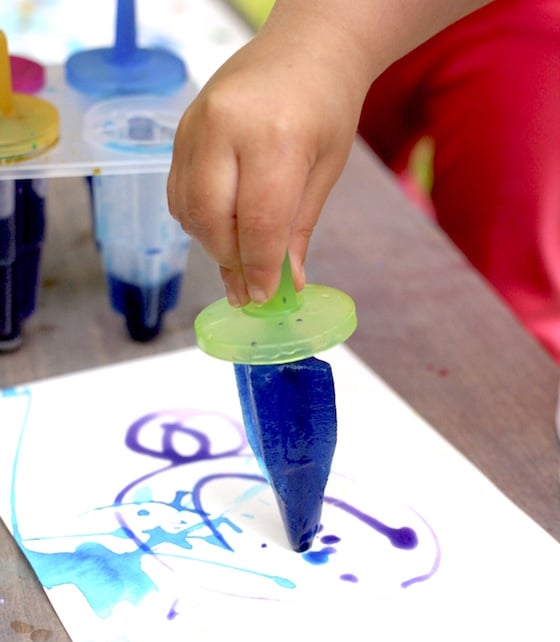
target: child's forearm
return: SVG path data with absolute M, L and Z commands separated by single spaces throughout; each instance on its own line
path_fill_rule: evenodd
M 310 55 L 328 55 L 335 61 L 338 56 L 341 64 L 349 65 L 358 82 L 368 85 L 390 64 L 455 21 L 490 2 L 490 0 L 277 0 L 262 31 L 269 38 L 275 32 L 295 44 L 304 40 L 308 45 Z

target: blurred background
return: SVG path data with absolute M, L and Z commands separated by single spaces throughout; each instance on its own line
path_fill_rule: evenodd
M 192 77 L 199 86 L 235 51 L 244 44 L 269 11 L 273 0 L 136 0 L 137 38 L 139 46 L 162 46 L 172 50 L 183 58 L 188 66 Z M 81 0 L 2 0 L 0 4 L 0 27 L 7 35 L 10 53 L 31 57 L 44 64 L 61 64 L 72 53 L 79 49 L 109 45 L 113 43 L 116 0 L 96 0 L 89 2 Z

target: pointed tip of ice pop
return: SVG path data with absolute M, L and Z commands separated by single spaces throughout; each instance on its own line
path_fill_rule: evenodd
M 291 540 L 291 545 L 294 551 L 298 553 L 303 553 L 309 550 L 313 543 L 316 534 L 318 530 L 318 526 L 310 533 L 306 533 L 301 536 L 296 540 Z
M 291 547 L 295 552 L 302 553 L 311 548 L 316 534 L 319 530 L 322 511 L 323 493 L 317 490 L 311 501 L 306 501 L 295 503 L 294 500 L 301 494 L 292 490 L 289 497 L 283 497 L 278 493 L 276 484 L 273 479 L 272 484 L 275 491 L 277 502 L 287 536 Z

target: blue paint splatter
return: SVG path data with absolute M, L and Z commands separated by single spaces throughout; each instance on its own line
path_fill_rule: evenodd
M 102 545 L 95 543 L 80 544 L 73 552 L 49 553 L 40 553 L 25 548 L 25 554 L 47 589 L 66 584 L 75 584 L 82 593 L 94 612 L 101 618 L 107 618 L 119 602 L 127 601 L 136 606 L 149 593 L 158 589 L 141 568 L 141 559 L 144 554 L 140 549 L 127 553 L 116 554 Z
M 6 391 L 2 394 L 26 395 L 28 404 L 16 452 L 11 488 L 12 528 L 15 538 L 46 588 L 74 583 L 99 617 L 107 618 L 119 603 L 127 601 L 136 606 L 151 592 L 159 590 L 142 568 L 142 560 L 147 555 L 167 567 L 166 559 L 172 557 L 220 567 L 236 573 L 251 574 L 273 582 L 278 586 L 290 590 L 296 588 L 295 582 L 287 578 L 202 558 L 191 554 L 198 543 L 234 553 L 229 537 L 231 533 L 239 534 L 243 529 L 224 515 L 212 516 L 208 513 L 202 499 L 204 488 L 216 481 L 226 479 L 244 480 L 252 485 L 241 497 L 252 497 L 266 487 L 266 479 L 260 475 L 223 472 L 199 478 L 191 489 L 178 489 L 170 502 L 155 501 L 148 483 L 161 474 L 185 465 L 235 457 L 246 457 L 247 442 L 242 425 L 219 413 L 207 413 L 225 418 L 238 434 L 238 443 L 225 451 L 215 452 L 207 434 L 186 424 L 198 412 L 186 410 L 154 412 L 140 418 L 131 425 L 126 433 L 125 444 L 133 452 L 162 462 L 162 466 L 130 482 L 117 493 L 113 503 L 95 510 L 113 510 L 116 522 L 113 533 L 102 533 L 132 542 L 136 548 L 127 552 L 116 552 L 97 542 L 82 543 L 72 552 L 41 553 L 28 548 L 20 537 L 16 513 L 16 472 L 32 394 L 26 389 Z M 326 496 L 324 502 L 347 513 L 387 538 L 394 547 L 410 551 L 418 545 L 416 533 L 408 527 L 392 528 L 341 500 Z M 303 560 L 315 566 L 327 564 L 341 539 L 336 534 L 321 536 L 323 549 L 302 553 Z M 173 510 L 177 517 L 175 530 L 170 532 L 159 525 L 140 529 L 138 520 L 148 519 L 156 507 L 165 507 Z M 439 549 L 432 570 L 424 575 L 406 580 L 401 585 L 406 587 L 433 576 L 439 564 Z M 178 438 L 190 438 L 195 447 L 190 453 L 178 452 L 174 444 Z M 176 599 L 167 612 L 167 619 L 172 620 L 179 616 Z M 152 448 L 143 444 L 154 443 L 153 430 L 159 430 L 160 448 Z M 161 553 L 161 544 L 176 546 L 177 554 Z M 137 506 L 134 525 L 126 517 L 130 506 Z M 340 581 L 357 582 L 357 575 L 346 573 L 340 576 Z M 144 431 L 149 429 L 151 439 L 144 439 Z M 174 411 L 177 419 L 169 421 Z
M 329 546 L 317 551 L 308 551 L 302 554 L 302 556 L 305 560 L 313 565 L 321 565 L 326 564 L 329 560 L 330 555 L 336 553 L 336 548 Z
M 418 543 L 418 537 L 414 530 L 408 527 L 394 528 L 384 524 L 370 515 L 363 512 L 344 501 L 335 498 L 325 497 L 324 501 L 333 505 L 350 514 L 389 539 L 392 545 L 397 548 L 409 550 L 415 548 Z
M 177 607 L 178 600 L 175 600 L 175 601 L 172 605 L 167 615 L 167 620 L 172 620 L 176 618 L 179 613 L 178 612 L 176 607 Z
M 334 535 L 326 535 L 321 537 L 321 542 L 324 544 L 333 544 L 338 543 L 340 542 L 340 538 L 338 536 Z
M 358 583 L 358 579 L 356 575 L 348 573 L 344 574 L 343 573 L 340 577 L 341 580 L 344 581 L 352 583 Z

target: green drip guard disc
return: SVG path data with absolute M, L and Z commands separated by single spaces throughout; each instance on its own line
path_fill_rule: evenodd
M 288 310 L 273 312 L 268 303 L 261 306 L 251 303 L 243 308 L 234 308 L 223 298 L 206 307 L 197 317 L 194 325 L 198 345 L 206 353 L 217 358 L 236 363 L 259 365 L 286 363 L 304 359 L 342 343 L 353 333 L 357 326 L 355 304 L 351 297 L 338 289 L 320 285 L 307 285 L 303 290 L 295 295 L 295 303 Z

